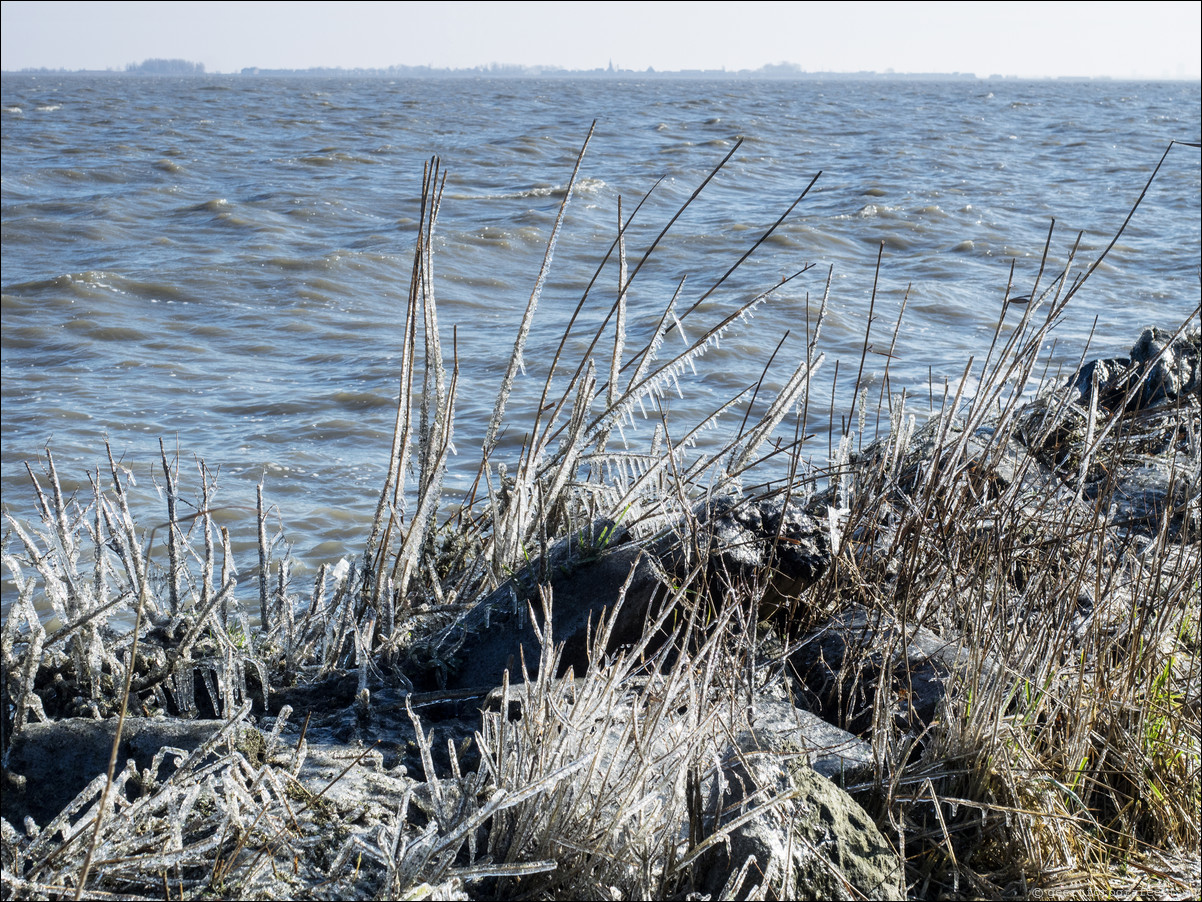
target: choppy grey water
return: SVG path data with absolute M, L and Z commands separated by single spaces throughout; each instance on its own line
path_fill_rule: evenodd
M 830 312 L 818 347 L 829 356 L 814 388 L 805 455 L 822 460 L 831 409 L 838 424 L 866 331 L 878 247 L 885 245 L 870 341 L 887 348 L 903 293 L 910 291 L 889 378 L 920 412 L 989 345 L 1013 263 L 1015 295 L 1030 290 L 1052 218 L 1051 262 L 1062 263 L 1080 231 L 1082 260 L 1093 260 L 1118 229 L 1170 140 L 1199 141 L 1200 92 L 1198 83 L 958 81 L 586 81 L 62 77 L 4 76 L 2 85 L 3 313 L 3 504 L 13 516 L 35 518 L 24 465 L 51 451 L 68 486 L 83 490 L 108 441 L 137 478 L 147 526 L 162 516 L 151 478 L 160 438 L 188 464 L 196 455 L 220 471 L 219 500 L 251 507 L 259 480 L 281 513 L 299 559 L 313 564 L 361 549 L 387 460 L 397 388 L 400 341 L 424 160 L 438 154 L 449 176 L 439 223 L 435 269 L 445 344 L 456 325 L 461 375 L 452 488 L 469 478 L 502 372 L 579 147 L 593 119 L 598 121 L 542 299 L 512 422 L 537 398 L 549 351 L 616 230 L 618 196 L 628 211 L 662 177 L 628 234 L 636 258 L 741 135 L 745 143 L 673 228 L 631 291 L 631 345 L 647 337 L 681 275 L 688 275 L 681 308 L 701 296 L 821 171 L 818 183 L 771 239 L 685 325 L 712 323 L 740 301 L 813 263 L 707 355 L 670 410 L 683 423 L 757 380 L 780 335 L 791 330 L 767 383 L 783 380 L 804 350 L 807 307 L 813 315 L 833 266 Z M 1054 334 L 1071 366 L 1096 320 L 1095 348 L 1121 352 L 1144 325 L 1178 326 L 1199 303 L 1199 153 L 1176 147 L 1127 231 Z M 583 316 L 593 325 L 609 310 L 618 276 L 611 265 Z M 878 380 L 886 358 L 869 354 L 866 378 Z M 835 359 L 842 361 L 834 404 L 830 395 Z

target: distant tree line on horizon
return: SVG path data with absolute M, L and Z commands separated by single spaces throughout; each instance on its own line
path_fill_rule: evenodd
M 373 77 L 412 78 L 525 78 L 586 77 L 617 78 L 713 78 L 828 79 L 978 80 L 974 73 L 896 73 L 891 70 L 847 72 L 807 71 L 797 63 L 785 62 L 764 65 L 757 69 L 657 70 L 651 67 L 644 70 L 634 70 L 617 67 L 611 62 L 607 68 L 569 69 L 558 66 L 529 66 L 494 63 L 467 68 L 438 68 L 428 65 L 395 65 L 383 68 L 312 67 L 301 69 L 284 69 L 245 67 L 235 74 L 246 76 Z M 127 63 L 123 73 L 138 75 L 173 76 L 197 76 L 206 74 L 205 64 L 181 59 L 150 58 L 137 63 Z M 118 74 L 121 70 L 77 70 L 27 67 L 18 71 L 22 74 Z M 1059 80 L 1091 80 L 1063 77 Z M 991 80 L 1004 76 L 990 75 Z
M 820 78 L 851 79 L 884 77 L 907 79 L 976 79 L 973 73 L 958 73 L 886 74 L 869 71 L 843 73 L 809 72 L 796 63 L 767 64 L 757 69 L 730 70 L 726 69 L 657 70 L 652 67 L 642 70 L 620 68 L 611 63 L 607 68 L 571 69 L 558 66 L 532 66 L 492 63 L 468 68 L 439 68 L 427 65 L 395 65 L 383 68 L 310 67 L 306 69 L 273 69 L 257 67 L 244 67 L 239 74 L 243 76 L 300 76 L 323 77 L 332 76 L 418 78 L 553 78 L 557 77 L 580 78 L 719 78 L 748 78 L 809 79 Z
M 126 65 L 126 72 L 138 74 L 167 75 L 200 75 L 205 73 L 204 63 L 193 62 L 181 59 L 168 59 L 154 58 L 145 60 L 140 63 L 130 63 Z

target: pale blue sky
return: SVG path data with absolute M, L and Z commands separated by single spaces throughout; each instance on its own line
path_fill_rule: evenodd
M 2 68 L 10 71 L 29 67 L 114 69 L 155 56 L 202 62 L 209 72 L 235 72 L 244 67 L 305 68 L 310 66 L 385 67 L 393 64 L 461 68 L 498 63 L 589 69 L 613 64 L 629 69 L 758 68 L 768 63 L 792 62 L 809 71 L 963 72 L 1031 77 L 1088 76 L 1198 79 L 1202 73 L 1202 4 L 1195 2 L 1093 3 L 858 3 L 464 2 L 460 3 L 308 2 L 6 2 L 2 2 Z

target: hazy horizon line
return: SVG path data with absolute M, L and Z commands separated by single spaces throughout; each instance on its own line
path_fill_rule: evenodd
M 439 67 L 428 65 L 395 64 L 387 67 L 356 67 L 334 66 L 284 67 L 245 66 L 236 71 L 205 71 L 204 64 L 181 59 L 148 58 L 138 63 L 128 63 L 124 68 L 88 69 L 33 67 L 0 70 L 2 75 L 148 75 L 158 77 L 187 77 L 228 76 L 233 77 L 331 75 L 355 75 L 379 77 L 484 76 L 518 77 L 559 76 L 617 77 L 654 76 L 766 77 L 779 79 L 820 77 L 927 78 L 970 80 L 1065 81 L 1166 81 L 1197 82 L 1202 80 L 1199 76 L 1181 76 L 1047 75 L 1037 76 L 996 73 L 981 76 L 974 72 L 962 72 L 874 70 L 807 70 L 795 63 L 766 64 L 756 69 L 654 69 L 629 69 L 610 65 L 604 68 L 579 69 L 540 64 L 531 65 L 492 63 L 466 67 Z M 188 69 L 157 71 L 146 66 L 155 63 L 180 64 Z

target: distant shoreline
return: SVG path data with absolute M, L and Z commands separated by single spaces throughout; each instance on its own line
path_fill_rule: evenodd
M 846 72 L 813 72 L 773 67 L 751 70 L 644 70 L 640 71 L 615 69 L 575 70 L 533 67 L 479 67 L 471 69 L 438 69 L 426 67 L 395 67 L 387 69 L 343 69 L 339 68 L 275 69 L 248 67 L 236 73 L 204 72 L 159 72 L 108 70 L 24 69 L 0 71 L 3 76 L 99 76 L 202 79 L 207 78 L 283 78 L 328 77 L 378 79 L 450 79 L 463 80 L 498 79 L 531 80 L 538 79 L 627 81 L 654 79 L 672 80 L 783 81 L 912 81 L 1015 82 L 1047 81 L 1064 82 L 1174 82 L 1197 83 L 1199 79 L 1089 77 L 1085 76 L 1066 76 L 1039 78 L 997 75 L 979 76 L 973 73 L 901 73 L 868 71 Z

